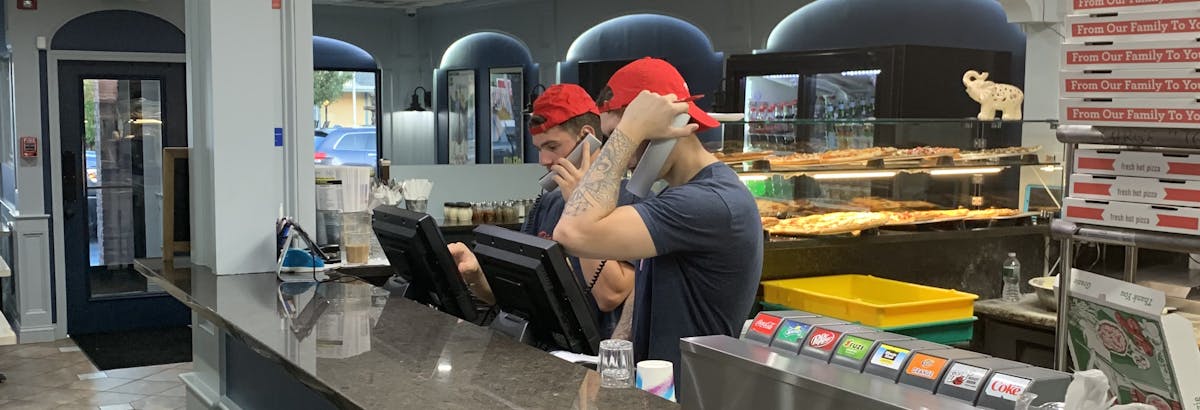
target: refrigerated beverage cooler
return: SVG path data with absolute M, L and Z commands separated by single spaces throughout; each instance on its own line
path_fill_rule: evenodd
M 897 123 L 840 123 L 836 120 L 871 119 L 952 119 L 973 118 L 978 112 L 978 104 L 969 98 L 962 83 L 963 74 L 969 70 L 989 72 L 991 81 L 1011 83 L 1012 57 L 1010 52 L 940 47 L 904 45 L 886 47 L 740 55 L 730 56 L 727 62 L 724 96 L 719 112 L 744 113 L 747 124 L 741 127 L 725 126 L 724 151 L 771 151 L 822 152 L 827 150 L 881 146 L 909 147 L 922 145 L 973 148 L 975 136 L 969 129 L 960 131 L 971 136 L 964 138 L 943 131 L 922 133 L 921 125 Z M 1005 136 L 1015 141 L 990 141 L 997 147 L 1002 142 L 1019 143 L 1019 134 Z

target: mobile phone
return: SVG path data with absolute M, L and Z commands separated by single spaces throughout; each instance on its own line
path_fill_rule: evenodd
M 577 168 L 581 166 L 584 143 L 592 149 L 593 159 L 601 147 L 602 143 L 592 134 L 588 134 L 584 139 L 579 142 L 567 157 L 568 161 L 573 164 Z M 555 172 L 551 171 L 539 179 L 539 183 L 542 188 L 547 191 L 552 191 L 558 187 L 557 183 L 554 180 Z
M 672 139 L 656 140 L 650 143 L 639 160 L 626 187 L 627 190 L 641 198 L 645 198 L 649 195 L 651 186 L 657 181 L 667 159 L 677 142 L 677 137 Z M 684 127 L 691 118 L 685 113 L 677 115 L 671 125 L 675 128 Z

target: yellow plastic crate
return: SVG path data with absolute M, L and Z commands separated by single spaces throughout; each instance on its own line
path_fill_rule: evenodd
M 891 327 L 971 318 L 973 314 L 973 302 L 979 297 L 973 294 L 863 275 L 850 274 L 794 279 L 763 281 L 763 297 L 765 302 L 875 327 Z

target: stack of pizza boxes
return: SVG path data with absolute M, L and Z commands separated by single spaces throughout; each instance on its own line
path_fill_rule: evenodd
M 1061 75 L 1060 118 L 1064 124 L 1125 127 L 1178 128 L 1200 128 L 1200 0 L 1065 0 L 1069 2 Z M 1200 153 L 1119 149 L 1078 149 L 1074 158 L 1075 172 L 1070 179 L 1070 196 L 1063 205 L 1065 219 L 1083 223 L 1185 234 L 1200 234 Z
M 1200 41 L 1200 0 L 1068 0 L 1070 5 L 1065 20 L 1065 41 L 1063 49 L 1060 116 L 1064 123 L 1118 126 L 1200 128 L 1200 71 Z

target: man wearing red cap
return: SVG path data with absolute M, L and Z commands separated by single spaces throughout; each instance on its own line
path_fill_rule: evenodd
M 680 370 L 679 338 L 715 334 L 737 335 L 750 312 L 761 273 L 763 246 L 761 222 L 754 199 L 733 170 L 705 151 L 695 133 L 720 124 L 697 107 L 680 74 L 666 61 L 648 58 L 630 63 L 616 72 L 608 82 L 608 89 L 602 92 L 600 109 L 611 134 L 566 205 L 553 236 L 573 254 L 593 259 L 643 260 L 635 278 L 633 325 L 634 352 L 637 360 L 660 359 L 675 362 L 676 378 Z M 621 176 L 650 140 L 678 138 L 659 176 L 669 184 L 661 193 L 631 206 L 618 206 Z M 682 128 L 671 127 L 674 117 L 686 112 L 693 122 Z
M 599 112 L 594 102 L 584 89 L 575 84 L 559 84 L 549 87 L 534 103 L 529 125 L 533 142 L 539 151 L 539 164 L 558 174 L 555 179 L 560 189 L 543 194 L 534 205 L 521 229 L 524 233 L 550 239 L 562 213 L 565 203 L 564 197 L 570 195 L 584 172 L 565 159 L 587 135 L 597 135 L 600 125 Z M 627 262 L 606 262 L 599 260 L 581 259 L 572 261 L 572 265 L 586 285 L 594 285 L 592 292 L 601 313 L 600 325 L 606 335 L 612 332 L 620 313 L 619 307 L 624 303 L 633 286 L 633 265 Z M 492 294 L 476 258 L 466 245 L 458 242 L 448 245 L 459 269 L 475 296 L 489 303 L 493 301 Z M 584 168 L 591 157 L 590 153 L 599 150 L 598 146 L 585 148 Z M 622 204 L 632 203 L 635 198 L 631 195 L 622 196 Z

